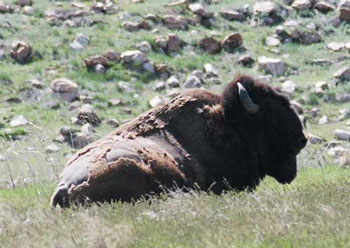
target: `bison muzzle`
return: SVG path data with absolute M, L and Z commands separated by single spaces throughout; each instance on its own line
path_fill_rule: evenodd
M 128 202 L 159 193 L 174 188 L 189 189 L 195 187 L 204 190 L 210 190 L 218 194 L 228 189 L 243 190 L 253 190 L 266 175 L 273 176 L 279 183 L 289 183 L 296 177 L 297 171 L 296 156 L 306 144 L 307 140 L 303 133 L 302 124 L 287 98 L 279 91 L 248 76 L 239 75 L 229 84 L 221 95 L 198 89 L 186 91 L 162 106 L 152 109 L 120 127 L 107 136 L 78 151 L 70 160 L 61 175 L 57 189 L 51 199 L 51 206 L 69 207 L 73 203 L 124 201 Z

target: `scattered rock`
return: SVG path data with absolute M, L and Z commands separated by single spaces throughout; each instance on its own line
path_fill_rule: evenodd
M 334 76 L 335 78 L 340 80 L 341 81 L 349 81 L 350 79 L 350 67 L 344 67 L 340 69 L 334 74 Z
M 260 1 L 256 3 L 255 4 L 253 7 L 253 12 L 255 15 L 258 14 L 271 14 L 272 12 L 276 12 L 278 10 L 278 6 L 274 2 L 268 1 Z
M 295 9 L 299 11 L 306 10 L 310 9 L 312 5 L 312 4 L 310 0 L 295 0 L 292 4 L 291 6 Z
M 158 96 L 156 96 L 152 99 L 150 100 L 149 105 L 153 108 L 159 106 L 164 103 L 165 103 L 165 99 L 160 96 L 156 95 Z
M 349 118 L 350 116 L 350 110 L 346 109 L 341 109 L 340 111 L 339 109 L 339 113 L 340 115 L 336 118 L 336 122 L 337 121 L 339 122 Z
M 69 142 L 72 147 L 76 149 L 80 149 L 90 144 L 96 140 L 96 139 L 93 134 L 89 133 L 82 133 L 80 132 L 75 135 L 75 137 L 70 141 L 72 142 Z
M 114 107 L 120 106 L 124 104 L 123 103 L 120 99 L 109 99 L 108 101 L 108 105 Z
M 13 12 L 13 8 L 11 6 L 4 3 L 1 3 L 0 1 L 0 14 L 3 13 L 11 13 Z
M 162 21 L 169 29 L 173 29 L 186 30 L 188 29 L 188 23 L 186 19 L 182 16 L 178 15 L 164 15 L 162 19 Z
M 101 120 L 94 110 L 90 104 L 84 104 L 80 109 L 78 114 L 77 117 L 82 123 L 89 123 L 95 126 L 97 126 L 101 124 Z
M 174 76 L 170 76 L 172 77 L 169 77 L 166 83 L 168 86 L 168 87 L 172 88 L 176 88 L 180 87 L 179 80 Z
M 24 6 L 28 6 L 32 5 L 32 0 L 17 0 L 17 4 L 22 7 Z
M 88 70 L 95 69 L 97 65 L 101 65 L 108 68 L 110 66 L 110 62 L 105 56 L 101 55 L 97 55 L 95 56 L 94 56 L 84 59 L 84 62 Z
M 262 56 L 258 58 L 259 69 L 265 72 L 266 73 L 271 74 L 274 76 L 281 76 L 285 74 L 285 63 L 280 60 L 281 59 L 274 58 L 270 58 L 263 56 Z
M 335 10 L 335 7 L 329 3 L 325 1 L 320 1 L 316 3 L 313 8 L 318 10 L 319 11 L 323 13 L 327 13 L 327 12 Z
M 107 124 L 112 126 L 112 127 L 116 128 L 120 126 L 120 122 L 118 120 L 114 119 L 111 119 L 107 121 Z
M 162 48 L 165 53 L 167 49 L 168 42 L 166 37 L 156 37 L 154 41 L 156 42 L 154 43 L 158 46 L 156 47 Z
M 175 34 L 169 34 L 167 42 L 167 51 L 169 54 L 174 53 L 178 53 L 180 51 L 181 47 L 181 41 L 177 35 Z
M 349 152 L 347 149 L 341 146 L 337 145 L 333 146 L 335 147 L 330 147 L 332 148 L 327 151 L 328 155 L 332 156 L 333 157 L 339 157 Z
M 221 45 L 224 50 L 229 52 L 233 52 L 236 48 L 240 47 L 243 43 L 243 40 L 240 34 L 238 33 L 233 33 L 227 36 L 221 41 Z
M 148 62 L 147 62 L 143 64 L 142 67 L 144 70 L 152 74 L 155 73 L 155 68 L 153 64 L 154 63 Z
M 246 16 L 241 11 L 235 10 L 223 10 L 219 12 L 219 15 L 225 19 L 231 21 L 239 21 L 241 22 L 245 20 L 246 18 Z
M 145 41 L 143 41 L 141 42 L 136 44 L 136 48 L 143 53 L 149 53 L 152 49 L 152 48 L 149 42 Z
M 89 123 L 87 123 L 83 125 L 80 130 L 82 133 L 91 133 L 95 132 L 93 125 Z
M 19 63 L 25 63 L 29 61 L 31 57 L 32 53 L 32 49 L 28 44 L 23 41 L 14 41 L 11 46 L 11 53 L 10 53 L 12 58 Z
M 70 80 L 65 78 L 61 78 L 54 80 L 51 86 L 52 91 L 61 99 L 68 102 L 72 102 L 77 96 L 78 92 L 78 85 Z
M 151 30 L 152 28 L 151 24 L 145 21 L 141 21 L 137 22 L 124 22 L 122 25 L 122 27 L 126 29 L 126 30 L 131 32 L 141 30 L 141 29 L 146 30 Z
M 97 64 L 96 66 L 95 64 L 94 70 L 96 73 L 103 74 L 105 73 L 106 69 L 102 64 Z
M 350 132 L 344 130 L 338 129 L 337 128 L 334 132 L 334 136 L 336 139 L 349 141 L 350 139 Z
M 240 64 L 244 65 L 245 66 L 250 66 L 256 61 L 249 55 L 241 55 L 243 56 L 239 57 L 237 62 Z
M 265 41 L 266 45 L 272 47 L 276 47 L 280 45 L 280 40 L 272 36 L 268 36 L 270 37 L 267 37 Z
M 318 136 L 312 134 L 308 134 L 308 141 L 312 144 L 320 144 L 324 142 L 326 140 Z
M 331 42 L 327 44 L 326 47 L 331 50 L 334 51 L 340 51 L 344 49 L 345 49 L 345 44 L 343 43 L 333 42 Z
M 340 3 L 339 8 L 339 19 L 342 21 L 350 21 L 350 1 L 348 0 L 344 0 Z
M 45 152 L 46 153 L 48 153 L 49 154 L 58 152 L 60 149 L 56 144 L 53 143 L 51 144 L 47 146 L 46 145 Z
M 187 88 L 197 88 L 201 87 L 201 82 L 199 78 L 193 75 L 190 75 L 186 80 L 184 84 L 184 87 Z
M 208 14 L 206 10 L 202 4 L 198 3 L 188 4 L 188 9 L 193 13 L 202 17 L 207 17 L 208 15 Z
M 71 48 L 75 51 L 81 51 L 89 44 L 89 40 L 90 41 L 88 36 L 82 33 L 78 33 L 80 34 L 77 34 L 75 39 L 70 45 Z
M 314 108 L 309 111 L 309 112 L 312 117 L 317 117 L 319 112 L 321 111 L 317 108 Z
M 156 81 L 155 90 L 157 91 L 161 91 L 166 89 L 166 83 L 162 81 L 158 81 L 157 83 Z
M 98 13 L 109 14 L 115 14 L 117 10 L 117 9 L 114 5 L 113 1 L 107 0 L 96 2 L 95 3 L 91 8 L 91 10 Z
M 141 65 L 148 61 L 148 59 L 143 53 L 138 50 L 133 50 L 135 51 L 127 51 L 122 53 L 121 56 L 121 58 L 125 64 L 126 63 L 137 65 Z
M 215 69 L 213 65 L 208 63 L 209 64 L 205 64 L 204 66 L 204 70 L 206 74 L 206 76 L 210 78 L 211 77 L 218 77 L 218 73 L 216 69 Z
M 282 91 L 288 93 L 289 95 L 293 95 L 296 88 L 296 84 L 293 81 L 289 80 L 285 82 L 282 85 Z
M 199 44 L 199 47 L 206 52 L 208 52 L 210 54 L 215 54 L 220 52 L 221 50 L 221 43 L 215 39 L 211 37 L 208 37 L 201 39 L 198 44 Z
M 21 115 L 14 117 L 10 122 L 10 124 L 9 122 L 10 127 L 15 127 L 27 125 L 29 123 L 27 119 L 26 119 Z
M 341 103 L 346 103 L 350 102 L 350 93 L 336 93 L 336 94 L 335 98 L 336 102 Z
M 294 100 L 291 100 L 290 103 L 291 105 L 299 115 L 302 115 L 304 112 L 303 106 L 298 102 Z
M 294 42 L 299 42 L 305 45 L 308 45 L 318 43 L 322 41 L 322 37 L 321 36 L 317 31 L 313 30 L 302 30 L 296 29 L 291 33 L 291 37 Z
M 319 120 L 318 124 L 319 123 L 321 125 L 327 124 L 329 121 L 328 122 L 328 117 L 325 115 L 323 115 Z

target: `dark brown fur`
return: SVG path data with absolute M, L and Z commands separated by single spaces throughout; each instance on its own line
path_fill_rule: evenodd
M 241 75 L 236 77 L 226 88 L 221 96 L 199 89 L 187 91 L 160 107 L 151 110 L 132 121 L 117 129 L 110 135 L 88 146 L 74 156 L 62 174 L 59 185 L 52 199 L 52 205 L 69 206 L 69 202 L 73 200 L 81 202 L 88 200 L 93 202 L 117 200 L 130 201 L 145 195 L 154 193 L 158 194 L 163 188 L 182 187 L 193 187 L 197 185 L 204 190 L 211 189 L 215 194 L 231 188 L 238 190 L 254 189 L 266 175 L 270 175 L 282 183 L 290 183 L 296 177 L 296 156 L 306 143 L 301 124 L 288 99 L 278 91 L 265 84 L 258 82 L 250 77 Z M 251 98 L 260 108 L 259 113 L 253 114 L 246 111 L 240 102 L 237 87 L 237 82 L 241 83 L 247 90 Z

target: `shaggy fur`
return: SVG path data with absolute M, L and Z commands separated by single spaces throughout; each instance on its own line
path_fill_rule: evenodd
M 254 189 L 266 175 L 270 175 L 282 183 L 289 183 L 296 177 L 296 156 L 306 144 L 306 139 L 302 131 L 302 126 L 288 99 L 276 90 L 247 76 L 237 76 L 226 88 L 221 96 L 199 89 L 184 92 L 163 106 L 153 109 L 117 129 L 113 133 L 78 152 L 70 161 L 61 175 L 58 187 L 52 198 L 52 206 L 68 207 L 71 201 L 84 202 L 96 202 L 116 200 L 131 201 L 150 194 L 159 194 L 164 188 L 181 187 L 179 188 L 199 187 L 203 190 L 211 190 L 217 194 L 232 188 L 236 190 Z M 237 82 L 241 83 L 248 92 L 255 104 L 259 105 L 260 111 L 254 115 L 246 111 L 239 100 Z

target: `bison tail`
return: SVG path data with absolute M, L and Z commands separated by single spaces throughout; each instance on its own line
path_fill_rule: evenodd
M 55 208 L 57 205 L 58 204 L 61 208 L 65 208 L 70 206 L 69 198 L 68 193 L 68 189 L 67 185 L 60 185 L 62 186 L 58 186 L 57 190 L 56 190 L 51 199 L 51 204 L 50 202 L 51 207 Z

